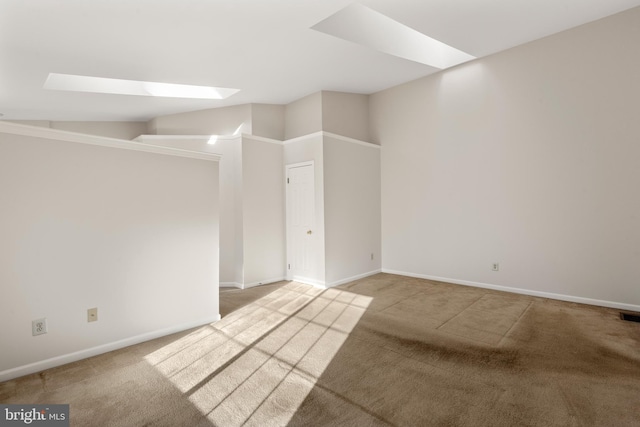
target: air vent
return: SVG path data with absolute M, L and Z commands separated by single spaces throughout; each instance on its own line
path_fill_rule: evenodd
M 640 315 L 635 314 L 623 313 L 621 312 L 620 314 L 620 318 L 623 320 L 634 322 L 640 322 Z

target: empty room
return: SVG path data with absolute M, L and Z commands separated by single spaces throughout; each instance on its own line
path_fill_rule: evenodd
M 119 426 L 640 426 L 640 50 L 640 0 L 361 0 L 185 0 L 33 0 L 0 0 L 0 323 L 0 425 Z

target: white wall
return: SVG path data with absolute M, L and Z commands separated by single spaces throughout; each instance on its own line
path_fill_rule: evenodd
M 102 122 L 52 121 L 50 127 L 56 129 L 82 133 L 120 139 L 131 140 L 138 136 L 146 133 L 147 126 L 147 122 Z
M 313 264 L 315 268 L 306 279 L 310 279 L 311 284 L 321 285 L 325 285 L 325 236 L 324 199 L 324 171 L 323 148 L 323 137 L 321 133 L 317 133 L 286 142 L 284 146 L 284 165 L 288 165 L 310 161 L 314 161 L 315 197 L 315 229 L 313 234 L 316 246 L 314 252 L 317 257 Z
M 0 381 L 215 320 L 218 316 L 218 166 L 217 162 L 4 133 L 0 133 L 0 236 L 0 280 L 2 291 L 0 315 L 2 351 L 0 355 Z M 31 320 L 47 317 L 49 332 L 45 335 L 31 336 Z M 87 308 L 98 307 L 98 322 L 87 323 Z
M 349 93 L 330 91 L 322 91 L 322 130 L 328 132 L 364 141 L 370 141 L 369 128 L 369 96 L 360 94 Z
M 218 138 L 215 144 L 207 144 L 208 137 L 172 136 L 168 135 L 160 136 L 151 135 L 137 139 L 147 144 L 177 148 L 194 151 L 221 154 L 220 167 L 220 280 L 221 286 L 248 287 L 283 280 L 285 276 L 285 234 L 283 145 L 277 141 L 267 142 L 262 138 L 257 138 L 247 135 Z
M 236 199 L 242 196 L 236 193 L 235 181 L 237 178 L 238 172 L 235 168 L 236 157 L 240 143 L 240 139 L 219 139 L 214 146 L 210 146 L 212 151 L 223 156 L 219 162 L 220 168 L 220 186 L 219 184 L 220 200 L 220 283 L 236 283 L 235 275 L 236 263 L 241 262 L 236 257 L 236 244 L 243 244 L 237 241 L 235 230 L 236 226 L 236 222 L 241 222 L 241 217 L 237 215 L 235 208 Z
M 235 106 L 216 108 L 162 116 L 153 119 L 148 122 L 148 133 L 162 135 L 230 135 L 244 133 L 252 134 L 251 121 L 251 104 L 244 104 Z
M 234 222 L 235 246 L 235 256 L 234 279 L 232 283 L 225 283 L 238 287 L 243 287 L 244 281 L 244 232 L 243 209 L 243 179 L 242 150 L 242 140 L 240 139 L 237 144 L 233 144 L 233 176 L 234 174 L 233 186 L 234 200 L 233 205 L 235 221 Z M 224 224 L 220 227 L 227 227 Z
M 289 140 L 295 138 L 311 134 L 322 130 L 322 92 L 317 92 L 286 105 L 285 110 L 285 139 Z
M 12 122 L 21 124 L 62 130 L 112 138 L 131 140 L 140 135 L 147 133 L 147 122 L 101 121 L 12 121 Z
M 285 215 L 283 149 L 282 144 L 272 143 L 254 140 L 249 136 L 242 136 L 242 186 L 244 274 L 244 287 L 248 287 L 285 279 Z
M 259 104 L 251 104 L 251 109 L 252 135 L 260 136 L 281 141 L 284 139 L 285 125 L 285 105 Z
M 242 278 L 237 277 L 237 264 L 242 265 L 242 213 L 237 204 L 241 207 L 242 187 L 236 183 L 241 177 L 242 172 L 241 163 L 241 137 L 225 138 L 218 138 L 215 144 L 208 144 L 209 137 L 195 138 L 187 136 L 155 135 L 141 135 L 136 141 L 151 145 L 168 147 L 192 151 L 217 154 L 221 156 L 219 163 L 219 201 L 220 235 L 219 242 L 220 254 L 219 277 L 221 286 L 231 285 L 236 286 L 242 283 Z M 240 231 L 238 236 L 236 223 L 238 223 Z M 240 246 L 239 250 L 235 246 Z
M 38 127 L 50 128 L 52 123 L 51 121 L 43 120 L 2 120 L 2 122 L 6 122 L 19 124 Z
M 640 88 L 640 56 L 634 54 L 640 41 L 640 8 L 623 13 L 372 95 L 371 100 L 372 135 L 382 146 L 382 211 L 383 269 L 455 281 L 504 286 L 523 292 L 564 295 L 577 300 L 640 309 L 638 282 L 640 275 L 640 199 L 637 195 L 640 178 L 639 110 Z M 491 271 L 491 263 L 500 262 L 500 272 Z
M 371 144 L 367 145 L 348 142 L 343 139 L 324 136 L 324 199 L 326 284 L 330 286 L 379 272 L 381 268 L 381 213 L 380 172 L 380 147 Z

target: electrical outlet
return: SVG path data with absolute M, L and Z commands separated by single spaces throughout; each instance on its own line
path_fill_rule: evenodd
M 492 266 L 492 270 L 495 271 L 499 271 L 499 263 L 493 263 Z
M 96 308 L 92 308 L 87 310 L 87 321 L 89 322 L 93 322 L 98 320 L 98 309 Z
M 374 260 L 374 253 L 371 253 L 370 255 L 370 259 L 373 260 Z
M 33 320 L 32 323 L 32 335 L 35 336 L 45 334 L 47 333 L 47 323 L 46 318 L 40 318 L 42 319 Z

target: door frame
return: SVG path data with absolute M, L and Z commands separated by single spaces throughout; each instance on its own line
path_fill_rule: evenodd
M 285 221 L 286 243 L 286 255 L 285 259 L 286 265 L 285 264 L 286 278 L 288 280 L 293 280 L 294 278 L 292 271 L 289 267 L 291 264 L 291 259 L 290 259 L 292 252 L 291 246 L 292 242 L 292 237 L 290 231 L 290 223 L 289 209 L 290 199 L 288 183 L 290 169 L 293 169 L 301 167 L 311 166 L 313 174 L 314 202 L 314 210 L 313 214 L 315 223 L 316 220 L 315 215 L 315 182 L 316 178 L 315 173 L 315 162 L 311 160 L 309 161 L 294 163 L 285 165 L 285 178 L 284 182 L 285 188 Z

